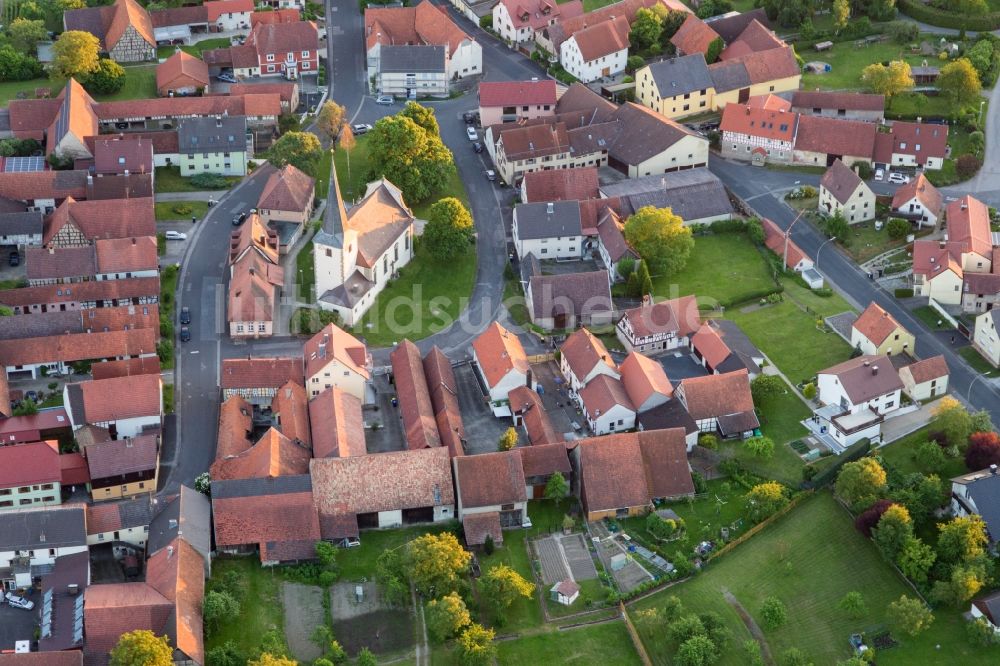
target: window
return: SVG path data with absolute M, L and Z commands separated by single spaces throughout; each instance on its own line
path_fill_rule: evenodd
M 906 142 L 900 142 L 900 149 L 905 150 L 907 146 Z
M 29 505 L 32 503 L 30 499 L 25 498 L 19 500 L 19 505 L 23 506 L 24 505 Z
M 274 60 L 274 55 L 272 54 L 267 54 L 266 59 L 269 62 L 273 62 Z M 269 71 L 273 71 L 273 68 L 272 70 Z
M 325 251 L 325 256 L 328 257 L 332 257 L 332 251 L 330 248 L 326 248 Z
M 310 51 L 306 50 L 302 50 L 304 51 L 301 51 L 301 57 L 304 59 L 308 59 L 310 56 Z
M 237 326 L 237 332 L 239 333 L 243 333 L 244 331 L 244 326 L 242 323 L 238 323 Z
M 275 66 L 273 65 L 268 65 L 267 67 L 267 71 L 268 73 L 272 73 L 275 72 Z
M 19 493 L 27 493 L 31 491 L 30 487 L 26 486 L 24 487 L 19 487 L 18 490 Z
M 258 332 L 266 332 L 266 323 L 261 321 L 258 325 Z M 142 487 L 142 484 L 140 484 L 140 487 Z
M 54 486 L 52 486 L 54 485 L 50 483 L 48 484 L 44 484 L 41 486 L 41 490 L 52 490 Z
M 301 63 L 301 68 L 305 70 L 310 68 L 311 66 L 309 61 L 305 61 Z
M 916 145 L 915 143 L 915 151 L 919 151 L 918 152 L 921 150 L 921 144 L 917 143 Z

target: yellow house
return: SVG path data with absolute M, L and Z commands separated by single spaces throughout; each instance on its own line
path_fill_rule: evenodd
M 365 344 L 334 324 L 329 324 L 307 341 L 304 347 L 305 378 L 307 391 L 310 398 L 314 398 L 324 391 L 335 386 L 361 400 L 363 404 L 369 404 L 373 401 L 368 395 L 367 386 L 371 376 L 372 361 Z
M 89 485 L 93 502 L 153 493 L 157 490 L 160 442 L 158 434 L 142 434 L 135 437 L 97 442 L 84 447 L 84 457 L 86 458 L 91 480 Z
M 838 212 L 848 224 L 854 224 L 875 218 L 876 197 L 874 193 L 856 172 L 837 158 L 824 174 L 820 182 L 818 206 L 821 214 L 834 217 Z
M 903 353 L 913 354 L 915 345 L 915 338 L 889 313 L 873 301 L 858 318 L 852 326 L 851 333 L 851 345 L 860 350 L 863 355 L 893 355 Z

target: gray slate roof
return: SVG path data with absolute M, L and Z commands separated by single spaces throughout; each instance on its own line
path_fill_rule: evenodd
M 979 478 L 965 484 L 968 495 L 974 502 L 987 527 L 991 541 L 995 543 L 1000 539 L 1000 475 L 993 475 L 988 473 Z
M 688 170 L 624 180 L 613 184 L 601 186 L 601 195 L 607 197 L 620 197 L 622 201 L 622 214 L 626 217 L 642 207 L 651 206 L 658 208 L 669 207 L 685 221 L 704 219 L 734 213 L 723 182 L 706 168 Z
M 211 550 L 211 501 L 204 495 L 182 484 L 179 494 L 167 502 L 149 523 L 150 527 L 147 542 L 147 554 L 151 556 L 172 542 L 176 537 L 181 536 L 205 558 L 209 558 Z
M 537 203 L 521 204 L 515 207 L 515 212 L 517 220 L 518 236 L 521 240 L 579 236 L 582 234 L 580 206 L 578 201 L 562 201 L 550 203 Z
M 660 96 L 665 98 L 702 90 L 713 86 L 713 81 L 703 54 L 699 53 L 663 60 L 650 65 L 650 73 L 658 90 Z
M 220 117 L 201 117 L 181 119 L 178 123 L 178 144 L 180 153 L 229 152 L 246 152 L 246 118 L 242 116 L 222 116 Z
M 86 512 L 84 504 L 72 504 L 65 506 L 11 510 L 0 513 L 0 551 L 23 550 L 30 550 L 42 547 L 54 548 L 86 545 Z
M 59 335 L 69 333 L 84 333 L 81 314 L 79 311 L 50 311 L 7 317 L 0 317 L 0 340 L 10 340 Z
M 222 499 L 304 492 L 312 492 L 311 477 L 306 475 L 285 476 L 269 478 L 259 478 L 217 481 L 213 481 L 211 485 L 211 495 L 213 499 Z
M 384 73 L 442 73 L 446 71 L 445 47 L 441 45 L 384 45 L 380 47 L 379 70 Z
M 24 211 L 16 212 L 0 213 L 0 235 L 6 235 L 6 236 L 27 234 L 41 236 L 43 232 L 43 224 L 42 213 L 39 211 Z
M 739 88 L 745 88 L 751 85 L 750 76 L 744 64 L 740 61 L 730 61 L 732 62 L 716 63 L 709 70 L 717 93 L 725 92 Z

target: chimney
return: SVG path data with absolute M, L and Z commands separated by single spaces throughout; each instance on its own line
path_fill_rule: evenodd
M 176 529 L 178 526 L 178 521 L 172 518 L 168 520 L 168 527 L 171 529 Z
M 871 369 L 872 369 L 872 375 L 874 376 L 878 374 L 878 367 L 877 365 L 873 365 Z
M 168 555 L 167 556 L 169 560 L 173 555 L 174 551 L 174 548 L 171 544 L 171 546 L 167 546 L 167 551 Z
M 554 203 L 550 202 L 546 204 L 546 211 L 548 215 L 552 215 L 554 212 Z
M 75 596 L 79 593 L 79 588 L 78 584 L 72 583 L 74 584 L 68 584 L 67 591 L 70 596 Z
M 870 361 L 866 360 L 863 363 L 864 366 L 866 367 L 870 366 Z

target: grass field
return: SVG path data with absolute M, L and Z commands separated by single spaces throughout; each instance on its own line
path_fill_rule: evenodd
M 297 292 L 296 297 L 300 300 L 306 303 L 313 303 L 315 299 L 313 292 L 315 283 L 313 245 L 311 242 L 302 247 L 296 257 L 297 277 Z
M 317 169 L 316 176 L 316 198 L 322 199 L 326 198 L 329 190 L 332 167 L 333 162 L 331 154 L 321 161 Z
M 639 602 L 634 609 L 656 607 L 667 595 L 676 595 L 688 610 L 695 612 L 715 611 L 720 614 L 734 636 L 717 664 L 737 666 L 746 663 L 740 645 L 751 637 L 735 610 L 727 603 L 721 591 L 728 590 L 752 616 L 758 614 L 762 599 L 773 594 L 786 604 L 788 623 L 764 635 L 774 656 L 793 646 L 803 651 L 814 664 L 831 664 L 850 656 L 849 634 L 884 626 L 886 604 L 911 591 L 883 561 L 873 545 L 854 529 L 849 516 L 826 491 L 803 502 L 783 519 L 721 559 L 696 578 Z M 900 646 L 878 653 L 879 665 L 940 664 L 994 664 L 1000 656 L 1000 647 L 986 649 L 974 647 L 966 640 L 959 613 L 953 610 L 939 611 L 931 628 L 915 639 L 894 635 Z M 655 664 L 669 664 L 675 648 L 661 627 L 639 629 Z M 862 592 L 869 612 L 854 621 L 836 607 L 845 593 L 855 590 Z
M 360 536 L 361 546 L 338 551 L 337 565 L 340 581 L 357 581 L 364 577 L 372 578 L 375 570 L 375 560 L 383 551 L 395 549 L 415 538 L 428 533 L 438 533 L 453 530 L 457 524 L 440 524 L 389 530 L 364 530 Z
M 476 273 L 476 251 L 472 246 L 460 257 L 449 262 L 447 271 L 418 242 L 414 258 L 400 270 L 400 277 L 391 282 L 379 295 L 369 310 L 353 330 L 354 334 L 365 337 L 368 345 L 375 347 L 389 346 L 406 338 L 418 340 L 444 329 L 454 321 L 465 308 L 473 287 Z
M 527 550 L 526 530 L 509 530 L 504 533 L 504 543 L 490 555 L 483 553 L 478 555 L 483 575 L 491 568 L 500 564 L 505 564 L 516 571 L 529 582 L 534 582 L 530 557 Z M 492 610 L 486 607 L 480 609 L 480 619 L 486 626 L 494 626 L 499 633 L 506 633 L 529 630 L 542 624 L 543 618 L 536 590 L 530 598 L 520 598 L 506 611 L 506 620 L 502 625 L 498 625 Z
M 498 644 L 497 662 L 502 665 L 545 664 L 573 665 L 598 664 L 605 666 L 628 666 L 642 664 L 622 620 L 570 630 L 541 633 L 511 641 L 503 641 Z
M 203 40 L 191 45 L 180 45 L 180 49 L 192 55 L 198 56 L 200 58 L 203 52 L 210 49 L 223 48 L 231 46 L 230 38 L 226 37 Z M 166 45 L 157 48 L 157 57 L 163 59 L 167 58 L 172 55 L 178 47 L 173 45 Z
M 935 310 L 929 306 L 920 306 L 912 311 L 912 314 L 922 321 L 926 326 L 932 330 L 949 330 L 953 329 L 950 323 L 946 320 Z
M 111 95 L 93 95 L 94 99 L 98 102 L 148 98 L 156 97 L 155 72 L 156 65 L 137 65 L 125 67 L 126 76 L 125 83 L 121 91 Z M 34 99 L 36 88 L 50 88 L 52 98 L 56 97 L 65 86 L 66 80 L 61 78 L 40 78 L 26 81 L 16 81 L 0 83 L 0 106 L 6 106 L 11 99 L 16 99 L 19 93 L 23 93 L 26 99 Z
M 906 245 L 906 238 L 894 239 L 890 238 L 885 226 L 880 230 L 876 230 L 873 221 L 869 221 L 850 226 L 851 235 L 846 250 L 857 263 L 862 263 L 890 250 Z
M 279 592 L 281 577 L 273 570 L 262 569 L 258 557 L 232 558 L 221 557 L 214 560 L 212 564 L 213 579 L 220 579 L 228 571 L 236 571 L 247 584 L 247 593 L 238 615 L 222 623 L 219 629 L 210 635 L 206 635 L 205 644 L 206 650 L 233 641 L 244 655 L 258 646 L 262 635 L 273 628 L 283 630 L 283 611 Z
M 799 52 L 805 62 L 820 61 L 832 65 L 832 71 L 824 74 L 802 74 L 802 88 L 809 90 L 817 88 L 827 90 L 854 89 L 859 90 L 864 88 L 861 78 L 861 72 L 868 64 L 903 59 L 912 66 L 919 66 L 923 60 L 936 60 L 925 56 L 911 54 L 907 45 L 901 45 L 890 41 L 860 48 L 856 48 L 854 41 L 843 41 L 835 44 L 830 50 L 818 53 L 811 49 Z
M 977 351 L 972 346 L 967 346 L 959 349 L 959 355 L 970 364 L 975 371 L 985 375 L 996 375 L 996 369 Z
M 946 463 L 941 469 L 937 470 L 930 469 L 920 464 L 915 457 L 916 448 L 921 444 L 930 439 L 930 428 L 923 428 L 899 440 L 879 449 L 878 453 L 883 459 L 886 465 L 904 475 L 916 472 L 924 474 L 936 474 L 943 479 L 948 479 L 964 474 L 967 470 L 962 457 L 952 458 L 946 457 Z
M 697 295 L 702 306 L 713 301 L 730 302 L 746 294 L 768 289 L 774 285 L 769 268 L 758 250 L 745 235 L 733 233 L 696 237 L 694 248 L 684 270 L 673 276 L 653 278 L 654 295 L 668 299 L 691 294 Z
M 172 220 L 188 220 L 193 216 L 199 219 L 204 218 L 208 210 L 207 202 L 203 201 L 168 201 L 155 203 L 155 215 L 157 221 Z M 190 208 L 192 212 L 185 214 L 181 214 L 173 210 L 177 207 L 185 207 Z
M 156 167 L 155 180 L 155 187 L 157 192 L 194 192 L 203 191 L 206 189 L 195 186 L 192 182 L 190 178 L 180 176 L 180 166 L 164 166 L 162 167 Z M 239 177 L 231 177 L 227 179 L 230 188 L 241 180 Z

